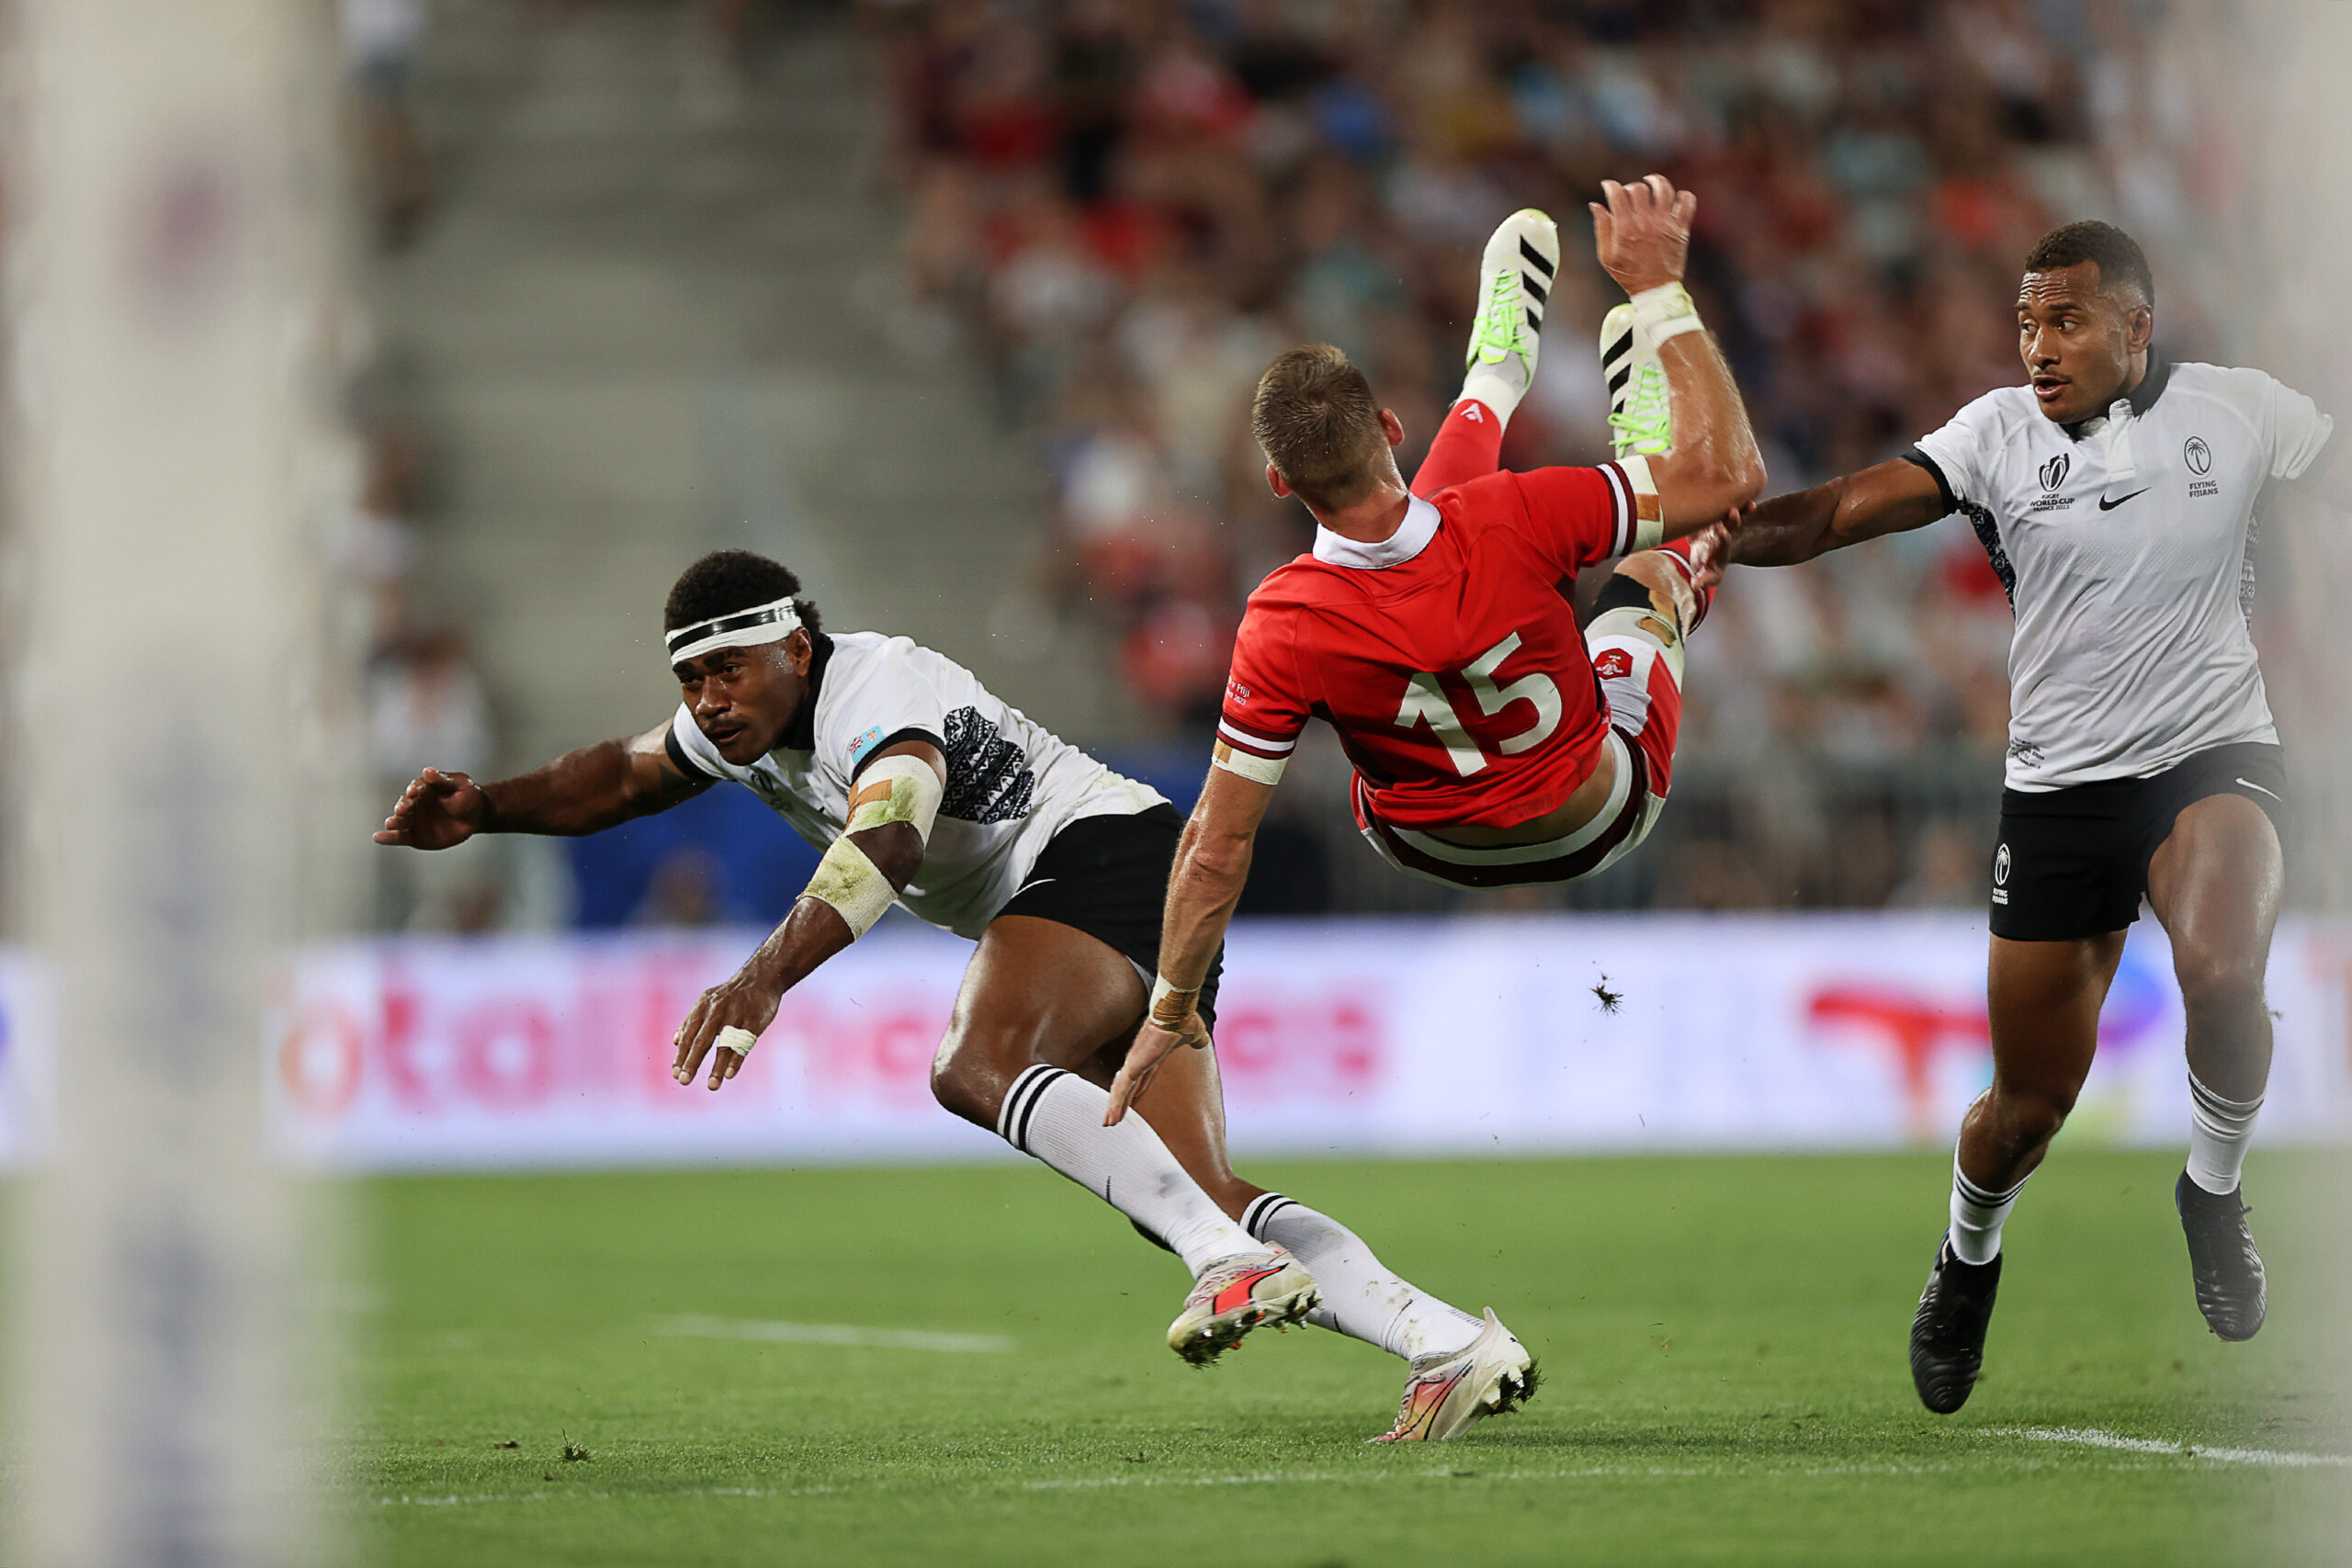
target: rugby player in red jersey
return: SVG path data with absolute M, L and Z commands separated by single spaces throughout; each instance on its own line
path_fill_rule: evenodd
M 1464 386 L 1408 490 L 1393 459 L 1403 428 L 1340 352 L 1321 345 L 1285 353 L 1261 379 L 1252 418 L 1274 492 L 1300 497 L 1319 524 L 1313 551 L 1275 570 L 1249 600 L 1210 771 L 1172 869 L 1152 1012 L 1114 1085 L 1109 1114 L 1115 1121 L 1170 1049 L 1207 1040 L 1193 1005 L 1247 875 L 1254 836 L 1289 754 L 1310 716 L 1332 724 L 1355 767 L 1352 807 L 1367 840 L 1398 868 L 1469 888 L 1566 881 L 1601 871 L 1642 841 L 1666 797 L 1679 715 L 1682 642 L 1710 599 L 1723 536 L 1685 540 L 1754 501 L 1764 469 L 1734 379 L 1681 285 L 1695 197 L 1656 175 L 1629 186 L 1609 182 L 1593 211 L 1599 261 L 1632 297 L 1604 326 L 1621 457 L 1600 467 L 1497 471 L 1503 427 L 1532 378 L 1544 306 L 1560 254 L 1554 222 L 1532 209 L 1509 218 L 1488 243 Z M 1583 628 L 1568 594 L 1578 570 L 1623 557 Z M 1340 1282 L 1317 1266 L 1328 1296 Z

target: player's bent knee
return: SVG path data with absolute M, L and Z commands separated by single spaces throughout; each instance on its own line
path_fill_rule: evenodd
M 2188 1010 L 2205 1012 L 2261 1009 L 2264 994 L 2264 964 L 2245 954 L 2181 953 L 2176 956 L 2176 972 Z
M 2011 1152 L 2021 1153 L 2050 1142 L 2063 1126 L 2075 1105 L 2075 1094 L 2043 1090 L 2024 1091 L 1996 1088 L 2000 1111 L 1996 1123 L 2009 1134 L 2016 1148 Z

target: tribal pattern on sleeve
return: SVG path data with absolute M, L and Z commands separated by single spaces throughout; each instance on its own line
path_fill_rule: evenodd
M 1028 811 L 1035 784 L 1035 773 L 1025 765 L 1021 749 L 1001 738 L 1001 731 L 972 706 L 952 710 L 945 717 L 945 755 L 949 778 L 938 814 L 978 824 L 992 824 L 1023 817 Z

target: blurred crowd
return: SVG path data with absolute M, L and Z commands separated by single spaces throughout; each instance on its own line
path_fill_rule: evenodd
M 1585 202 L 1601 179 L 1660 170 L 1701 195 L 1690 280 L 1747 393 L 1777 492 L 1888 458 L 1982 390 L 2020 378 L 2007 304 L 2030 243 L 2053 223 L 2100 215 L 2135 230 L 2165 272 L 2165 251 L 2224 170 L 2152 48 L 2160 0 L 911 0 L 866 7 L 896 110 L 895 163 L 909 199 L 905 260 L 919 292 L 954 311 L 992 369 L 1005 421 L 1031 442 L 1054 479 L 1058 544 L 1039 570 L 1041 592 L 1113 629 L 1130 694 L 1170 733 L 1195 730 L 1214 715 L 1241 600 L 1270 567 L 1305 547 L 1312 521 L 1266 491 L 1246 420 L 1254 378 L 1276 352 L 1301 340 L 1339 344 L 1408 426 L 1407 471 L 1457 388 L 1480 246 L 1495 221 L 1520 206 L 1557 215 L 1566 253 L 1536 389 L 1510 426 L 1506 465 L 1589 461 L 1606 453 L 1605 395 L 1589 337 L 1616 294 L 1591 260 Z M 2004 743 L 2008 608 L 1973 535 L 1954 524 L 1796 572 L 1737 572 L 1693 651 L 1687 748 L 1694 767 L 1988 768 Z M 1769 854 L 1656 894 L 1674 902 L 1974 900 L 1971 860 L 1928 820 L 1858 885 L 1792 887 Z M 2194 289 L 2165 288 L 2160 336 L 2178 355 L 2210 337 Z

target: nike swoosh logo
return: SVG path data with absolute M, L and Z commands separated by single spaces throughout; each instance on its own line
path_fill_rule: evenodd
M 2146 486 L 2141 491 L 2133 491 L 2121 498 L 2111 501 L 2102 498 L 2098 503 L 2099 510 L 2105 511 L 2113 509 L 2144 492 Z
M 2283 799 L 2277 793 L 2240 777 L 2233 781 L 2245 787 L 2256 790 L 2274 799 Z

